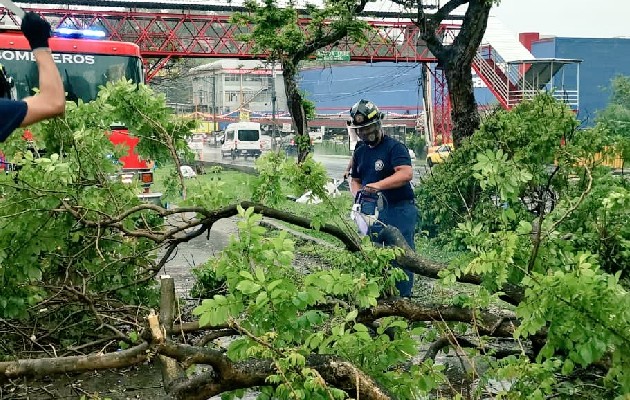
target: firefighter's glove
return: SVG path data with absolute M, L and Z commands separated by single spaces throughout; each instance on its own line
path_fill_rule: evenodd
M 40 48 L 49 48 L 49 39 L 51 36 L 51 27 L 49 23 L 36 13 L 32 12 L 27 12 L 22 20 L 21 29 L 28 41 L 32 50 Z

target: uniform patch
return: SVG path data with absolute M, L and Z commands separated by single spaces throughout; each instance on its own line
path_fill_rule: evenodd
M 375 163 L 374 167 L 375 169 L 375 171 L 379 171 L 383 170 L 384 166 L 384 162 L 382 160 L 378 159 Z

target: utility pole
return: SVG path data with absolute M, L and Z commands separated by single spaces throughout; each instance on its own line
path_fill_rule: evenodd
M 272 113 L 272 147 L 275 151 L 276 145 L 276 103 L 277 99 L 276 96 L 275 73 L 275 62 L 276 61 L 272 62 L 271 81 L 271 91 Z
M 420 82 L 422 82 L 422 89 L 424 108 L 425 140 L 427 147 L 434 145 L 435 134 L 433 98 L 432 94 L 431 77 L 430 69 L 427 63 L 423 63 L 422 65 Z
M 217 111 L 216 96 L 217 92 L 216 81 L 216 69 L 213 69 L 212 78 L 213 78 L 212 91 L 213 89 L 212 98 L 213 122 L 213 131 L 217 131 L 217 121 L 216 123 L 217 115 Z
M 239 110 L 243 108 L 243 102 L 244 98 L 243 93 L 243 75 L 242 66 L 240 66 L 239 69 L 240 81 L 239 100 Z

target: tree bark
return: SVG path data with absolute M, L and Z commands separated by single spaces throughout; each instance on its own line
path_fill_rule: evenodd
M 388 316 L 399 316 L 413 322 L 425 321 L 463 322 L 472 324 L 476 324 L 476 329 L 480 334 L 497 337 L 513 337 L 516 327 L 519 325 L 515 315 L 509 312 L 489 312 L 460 307 L 439 305 L 428 305 L 418 304 L 406 299 L 398 299 L 396 300 L 388 300 L 379 302 L 376 306 L 362 311 L 357 319 L 358 322 L 370 322 Z
M 144 342 L 139 345 L 126 350 L 113 353 L 104 354 L 100 353 L 81 356 L 72 356 L 56 358 L 26 359 L 7 362 L 0 362 L 0 376 L 7 378 L 12 378 L 22 376 L 42 376 L 70 372 L 81 372 L 97 370 L 121 368 L 139 364 L 147 360 L 148 356 L 146 350 L 150 349 L 148 343 Z
M 472 76 L 469 65 L 467 69 L 456 66 L 452 69 L 446 68 L 445 70 L 451 104 L 452 131 L 453 144 L 456 148 L 460 146 L 465 138 L 470 137 L 480 127 L 480 119 L 475 98 L 473 89 Z
M 202 400 L 229 390 L 259 386 L 269 384 L 265 381 L 269 375 L 277 373 L 274 360 L 246 360 L 238 362 L 231 362 L 225 354 L 209 349 L 201 349 L 191 346 L 167 343 L 160 346 L 159 352 L 168 356 L 190 364 L 203 364 L 212 366 L 212 371 L 200 374 L 190 379 L 183 378 L 175 382 L 170 389 L 169 393 L 178 399 L 193 400 Z M 391 400 L 392 396 L 358 368 L 352 364 L 335 356 L 314 354 L 307 357 L 306 365 L 318 371 L 326 383 L 354 394 L 356 398 L 367 400 Z
M 295 141 L 297 146 L 298 156 L 297 162 L 300 163 L 305 159 L 309 151 L 307 146 L 303 146 L 304 139 L 308 137 L 308 131 L 306 114 L 302 103 L 303 99 L 301 95 L 296 81 L 296 77 L 299 71 L 296 64 L 291 60 L 282 60 L 283 77 L 288 107 L 295 130 Z
M 452 136 L 454 146 L 459 147 L 464 139 L 471 136 L 480 125 L 480 120 L 474 95 L 471 70 L 473 60 L 485 32 L 488 18 L 493 2 L 488 0 L 449 0 L 432 15 L 424 14 L 423 0 L 417 0 L 418 14 L 413 23 L 420 28 L 421 36 L 426 43 L 428 48 L 438 61 L 438 68 L 443 68 L 445 72 L 451 105 L 451 116 L 453 124 Z M 468 4 L 460 29 L 452 44 L 445 45 L 442 36 L 442 30 L 440 25 L 455 9 L 464 4 Z M 393 0 L 400 4 L 405 2 L 401 0 Z
M 174 278 L 167 275 L 162 275 L 160 282 L 160 321 L 168 336 L 172 331 L 175 312 L 175 303 L 176 299 Z

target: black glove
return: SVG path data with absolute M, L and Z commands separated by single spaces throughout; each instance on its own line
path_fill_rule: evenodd
M 22 20 L 21 29 L 28 41 L 32 50 L 44 47 L 49 47 L 48 41 L 51 36 L 51 28 L 50 24 L 34 12 L 27 12 Z

